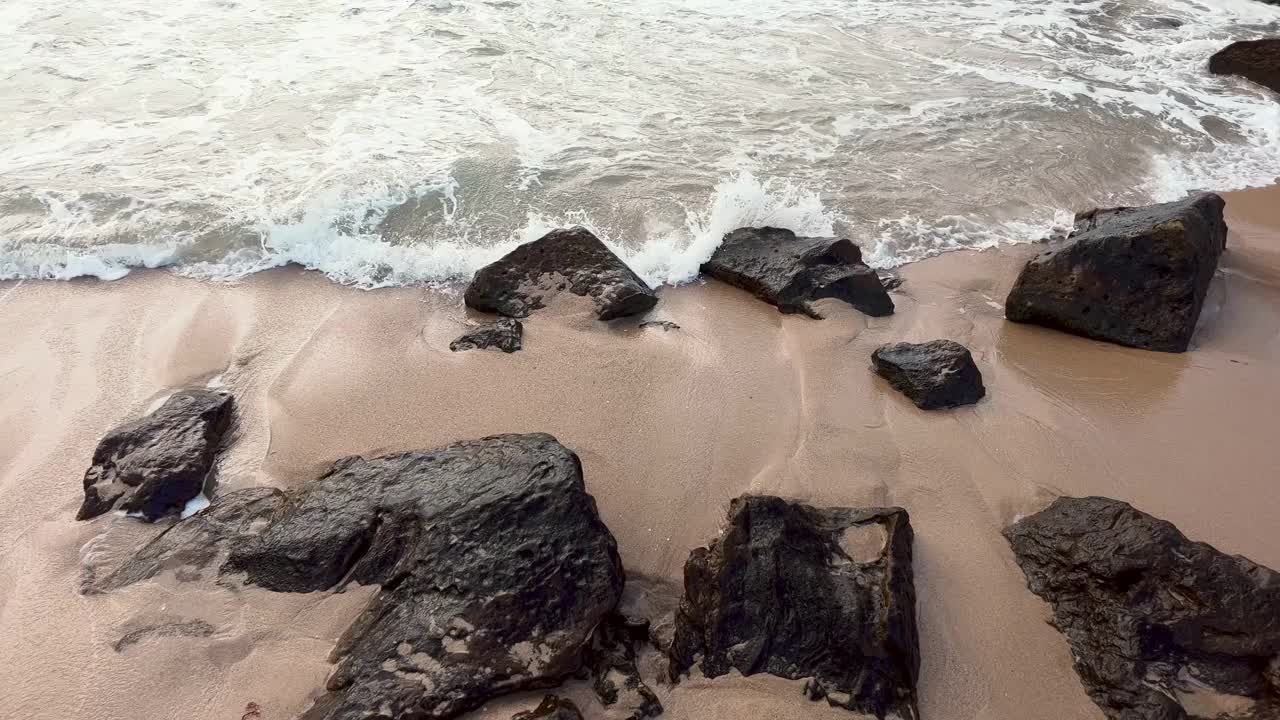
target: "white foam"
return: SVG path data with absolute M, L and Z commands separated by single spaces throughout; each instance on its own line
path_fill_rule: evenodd
M 180 515 L 180 519 L 186 519 L 206 509 L 211 504 L 210 500 L 203 492 L 187 501 Z

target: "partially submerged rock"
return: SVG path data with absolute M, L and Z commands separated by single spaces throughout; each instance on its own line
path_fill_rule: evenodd
M 482 325 L 459 337 L 450 344 L 450 349 L 455 352 L 476 349 L 499 349 L 506 353 L 511 353 L 521 350 L 523 327 L 520 321 L 513 318 L 502 317 L 491 323 Z
M 614 709 L 610 716 L 626 720 L 638 720 L 659 715 L 664 711 L 656 695 L 642 680 L 636 663 L 637 647 L 647 641 L 650 626 L 647 620 L 630 619 L 614 612 L 598 626 L 586 653 L 586 664 L 592 675 L 593 687 L 602 704 Z
M 1223 218 L 1224 200 L 1216 194 L 1204 193 L 1181 201 L 1145 207 L 1097 210 L 1078 216 L 1073 236 L 1027 262 L 1005 303 L 1006 317 L 1011 321 L 1034 323 L 1097 339 L 1137 348 L 1180 353 L 1188 348 L 1208 287 L 1225 246 L 1227 228 Z
M 872 358 L 875 371 L 922 409 L 928 410 L 957 407 L 977 402 L 986 395 L 982 377 L 968 349 L 958 343 L 948 340 L 935 340 L 921 344 L 903 343 L 882 346 L 873 352 Z
M 140 516 L 148 522 L 181 509 L 187 502 L 201 493 L 214 466 L 219 447 L 232 419 L 233 401 L 230 393 L 204 388 L 187 388 L 174 393 L 154 412 L 113 429 L 101 440 L 94 453 L 92 463 L 84 478 L 84 500 L 76 516 L 76 520 L 88 520 L 117 508 Z
M 843 300 L 868 315 L 881 316 L 893 314 L 893 303 L 876 273 L 862 261 L 860 248 L 847 239 L 798 237 L 792 231 L 778 228 L 742 228 L 728 234 L 709 260 L 701 266 L 702 273 L 747 290 L 785 313 L 802 313 L 815 318 L 822 317 L 812 305 L 815 300 L 829 297 Z
M 1222 75 L 1238 75 L 1280 94 L 1280 37 L 1236 42 L 1231 44 L 1211 57 L 1209 67 L 1210 73 Z
M 1067 636 L 1079 676 L 1091 697 L 1111 720 L 1175 720 L 1226 717 L 1242 720 L 1267 720 L 1280 717 L 1280 574 L 1242 557 L 1225 555 L 1207 544 L 1188 540 L 1172 524 L 1141 512 L 1123 502 L 1099 497 L 1063 498 L 1043 511 L 1014 523 L 1004 531 L 1031 590 L 1052 605 L 1055 626 Z
M 912 576 L 912 533 L 907 512 L 900 508 L 815 508 L 775 497 L 747 495 L 731 501 L 725 532 L 707 547 L 693 550 L 685 566 L 685 594 L 676 618 L 675 636 L 669 653 L 673 680 L 688 670 L 700 655 L 703 675 L 717 678 L 735 668 L 744 675 L 767 673 L 791 679 L 809 678 L 806 695 L 850 710 L 906 720 L 918 719 L 915 688 L 920 660 L 915 619 L 915 593 Z
M 582 720 L 581 712 L 571 700 L 553 695 L 547 695 L 535 709 L 518 713 L 512 717 L 512 720 Z
M 502 258 L 478 271 L 465 293 L 465 304 L 478 310 L 519 318 L 527 317 L 531 312 L 545 306 L 544 301 L 557 292 L 566 291 L 593 299 L 600 321 L 647 312 L 657 304 L 657 297 L 653 290 L 603 243 L 585 228 L 576 228 L 556 230 L 535 241 L 520 246 Z

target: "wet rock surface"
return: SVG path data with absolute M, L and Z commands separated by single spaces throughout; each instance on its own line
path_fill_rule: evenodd
M 527 317 L 531 312 L 545 306 L 545 301 L 558 292 L 565 291 L 593 299 L 599 320 L 608 320 L 643 313 L 653 308 L 658 301 L 655 292 L 602 242 L 585 228 L 556 230 L 535 241 L 520 246 L 502 258 L 478 271 L 464 294 L 466 304 L 475 309 L 517 318 Z
M 707 547 L 694 550 L 685 566 L 685 591 L 676 619 L 675 635 L 669 653 L 673 680 L 688 670 L 700 655 L 702 673 L 717 678 L 735 668 L 744 675 L 767 673 L 791 679 L 809 678 L 804 691 L 810 698 L 878 717 L 918 718 L 915 688 L 920 662 L 915 615 L 915 593 L 911 571 L 913 534 L 906 511 L 899 508 L 816 508 L 770 496 L 745 496 L 732 500 L 724 533 Z
M 167 514 L 180 511 L 187 502 L 201 493 L 214 466 L 221 441 L 232 422 L 233 400 L 229 393 L 203 388 L 188 388 L 176 392 L 152 413 L 117 427 L 102 438 L 94 453 L 92 463 L 84 478 L 84 500 L 76 516 L 77 520 L 91 519 L 114 509 L 138 514 L 147 521 L 153 521 Z
M 477 349 L 497 349 L 507 353 L 512 353 L 520 350 L 522 346 L 523 325 L 518 319 L 504 317 L 478 327 L 459 337 L 450 344 L 450 350 L 456 352 Z
M 591 673 L 593 689 L 603 705 L 613 708 L 611 716 L 631 720 L 658 716 L 664 711 L 656 695 L 642 680 L 637 665 L 637 648 L 648 640 L 649 624 L 647 620 L 628 618 L 614 612 L 605 619 L 597 629 L 586 652 L 586 664 Z
M 512 717 L 512 720 L 582 720 L 582 714 L 574 703 L 566 698 L 560 698 L 554 695 L 547 695 L 535 709 L 518 713 Z
M 1205 193 L 1177 202 L 1137 208 L 1100 209 L 1078 216 L 1073 236 L 1028 261 L 1005 302 L 1006 318 L 1016 322 L 1034 323 L 1104 341 L 1150 350 L 1181 352 L 1188 348 L 1211 280 L 1226 241 L 1227 227 L 1223 218 L 1224 200 L 1216 194 Z
M 1082 684 L 1110 720 L 1176 720 L 1224 717 L 1252 720 L 1270 720 L 1280 716 L 1280 574 L 1242 557 L 1226 555 L 1206 544 L 1189 540 L 1171 524 L 1139 511 L 1124 502 L 1101 497 L 1063 498 L 1043 511 L 1014 523 L 1004 531 L 1031 590 L 1052 605 L 1054 625 L 1067 637 Z
M 950 408 L 976 403 L 986 395 L 980 372 L 967 348 L 951 340 L 935 340 L 924 343 L 901 343 L 882 346 L 873 352 L 872 359 L 875 371 L 922 409 L 928 410 Z
M 842 300 L 868 315 L 881 316 L 893 314 L 893 303 L 876 273 L 862 261 L 860 248 L 848 239 L 799 237 L 789 230 L 774 228 L 742 228 L 728 234 L 709 260 L 700 267 L 703 273 L 746 290 L 785 313 L 802 313 L 815 318 L 822 317 L 812 305 L 815 300 L 830 298 Z
M 1215 74 L 1240 76 L 1280 94 L 1280 36 L 1255 40 L 1235 42 L 1213 55 L 1209 63 L 1210 72 Z

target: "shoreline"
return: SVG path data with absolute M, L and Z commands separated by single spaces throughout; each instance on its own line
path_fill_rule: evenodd
M 347 454 L 375 455 L 505 432 L 549 431 L 581 456 L 588 488 L 615 537 L 631 584 L 629 602 L 664 604 L 690 550 L 714 536 L 729 499 L 745 492 L 768 492 L 820 505 L 902 505 L 912 513 L 921 651 L 921 715 L 942 720 L 1002 720 L 1034 716 L 1094 720 L 1103 717 L 1079 684 L 1064 637 L 1047 625 L 1048 606 L 1029 592 L 999 529 L 1063 494 L 1111 496 L 1176 524 L 1187 536 L 1280 568 L 1279 499 L 1265 476 L 1280 458 L 1272 437 L 1280 409 L 1280 187 L 1225 193 L 1230 237 L 1190 352 L 1177 355 L 1132 350 L 1004 320 L 1000 303 L 1035 244 L 948 253 L 899 268 L 895 315 L 872 319 L 834 301 L 823 301 L 824 321 L 784 315 L 746 293 L 714 281 L 662 289 L 651 318 L 677 322 L 680 330 L 598 323 L 581 302 L 558 302 L 527 320 L 525 349 L 515 355 L 447 350 L 472 315 L 459 293 L 410 288 L 357 291 L 298 268 L 265 271 L 231 286 L 187 279 L 162 271 L 138 271 L 118 281 L 0 282 L 0 329 L 11 345 L 0 371 L 13 391 L 0 400 L 0 588 L 0 665 L 21 669 L 4 704 L 20 716 L 228 718 L 255 702 L 268 720 L 293 717 L 323 685 L 331 644 L 372 591 L 287 595 L 156 580 L 99 597 L 76 594 L 82 566 L 105 562 L 159 530 L 117 517 L 76 524 L 81 477 L 99 437 L 113 425 L 142 413 L 170 388 L 216 379 L 238 397 L 240 422 L 219 469 L 220 487 L 296 486 Z M 870 371 L 870 352 L 882 343 L 952 338 L 971 348 L 990 393 L 979 405 L 944 413 L 922 413 Z M 656 687 L 673 720 L 735 718 L 750 708 L 768 718 L 854 717 L 802 699 L 796 682 L 733 678 Z M 196 621 L 213 628 L 207 636 L 149 638 L 117 653 L 112 646 L 129 632 L 155 624 Z M 503 699 L 468 717 L 504 718 L 531 705 L 535 693 Z

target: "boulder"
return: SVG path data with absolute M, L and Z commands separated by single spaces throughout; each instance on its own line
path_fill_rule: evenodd
M 837 298 L 872 316 L 892 315 L 893 303 L 876 273 L 862 261 L 860 248 L 847 239 L 799 237 L 792 231 L 778 228 L 742 228 L 729 233 L 701 269 L 703 273 L 746 290 L 785 313 L 802 313 L 814 318 L 822 318 L 811 303 L 821 298 Z
M 1209 63 L 1210 73 L 1221 75 L 1238 75 L 1280 94 L 1280 37 L 1232 43 L 1212 56 Z
M 1188 540 L 1174 525 L 1138 511 L 1124 502 L 1100 497 L 1061 498 L 1043 511 L 1016 522 L 1004 531 L 1031 590 L 1051 605 L 1054 625 L 1067 636 L 1077 672 L 1090 696 L 1110 720 L 1177 720 L 1228 717 L 1238 720 L 1280 719 L 1280 574 L 1242 557 L 1227 555 L 1204 543 Z
M 912 576 L 912 531 L 907 512 L 900 508 L 815 508 L 775 497 L 746 495 L 731 501 L 726 530 L 707 547 L 693 550 L 684 568 L 684 594 L 676 618 L 675 634 L 669 653 L 673 681 L 689 669 L 700 655 L 703 675 L 714 678 L 736 669 L 743 675 L 766 673 L 792 679 L 808 678 L 804 692 L 813 700 L 825 698 L 829 704 L 882 718 L 918 719 L 915 687 L 920 663 L 915 616 L 915 593 Z
M 476 349 L 487 349 L 492 348 L 501 350 L 506 353 L 512 353 L 521 349 L 523 328 L 521 322 L 513 318 L 502 317 L 492 323 L 482 325 L 454 340 L 450 345 L 450 349 L 455 352 Z
M 977 402 L 986 395 L 982 377 L 968 349 L 958 343 L 948 340 L 935 340 L 921 344 L 901 343 L 882 346 L 873 352 L 872 359 L 875 371 L 922 409 L 928 410 L 957 407 Z
M 519 318 L 525 318 L 533 311 L 544 307 L 544 301 L 562 290 L 593 299 L 599 320 L 608 320 L 646 312 L 656 305 L 657 297 L 652 289 L 592 233 L 584 228 L 555 230 L 535 241 L 520 246 L 499 260 L 480 269 L 465 292 L 465 303 L 474 309 Z
M 598 626 L 586 653 L 586 664 L 591 673 L 594 689 L 602 704 L 613 709 L 609 716 L 626 720 L 639 720 L 660 715 L 664 710 L 656 695 L 642 680 L 636 663 L 638 647 L 648 640 L 649 624 L 647 620 L 633 619 L 613 613 Z
M 547 695 L 535 709 L 518 713 L 512 717 L 512 720 L 582 720 L 582 716 L 576 705 L 570 700 L 566 698 L 560 698 L 555 695 Z
M 1136 208 L 1099 209 L 1077 217 L 1073 236 L 1031 259 L 1021 272 L 1004 305 L 1009 321 L 1034 323 L 1097 339 L 1137 348 L 1180 353 L 1188 348 L 1208 287 L 1225 246 L 1227 227 L 1223 218 L 1224 199 L 1207 192 L 1176 202 Z
M 187 388 L 174 393 L 155 412 L 115 428 L 102 438 L 94 453 L 91 466 L 84 476 L 84 500 L 76 516 L 77 520 L 91 519 L 116 508 L 139 515 L 148 522 L 182 509 L 187 502 L 201 493 L 213 468 L 221 442 L 232 421 L 233 399 L 229 393 L 205 388 Z

